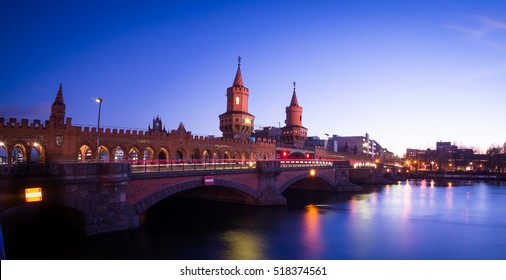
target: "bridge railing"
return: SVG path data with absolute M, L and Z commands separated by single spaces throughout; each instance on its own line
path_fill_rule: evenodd
M 231 170 L 252 169 L 256 169 L 260 166 L 264 167 L 269 166 L 275 168 L 297 168 L 320 167 L 351 167 L 349 161 L 330 159 L 276 159 L 256 160 L 252 161 L 233 159 L 220 159 L 218 160 L 148 160 L 127 160 L 131 165 L 131 169 L 134 173 L 157 172 L 199 171 L 206 170 Z
M 330 166 L 334 166 L 334 161 L 330 160 L 312 159 L 288 159 L 284 160 L 279 160 L 280 162 L 280 167 L 283 168 L 306 167 L 317 167 Z
M 131 169 L 133 173 L 158 172 L 166 172 L 189 171 L 216 170 L 226 170 L 249 169 L 256 169 L 256 161 L 251 161 L 232 159 L 226 160 L 222 159 L 220 160 L 155 160 L 127 160 L 131 165 Z
M 237 159 L 218 159 L 216 160 L 135 160 L 97 161 L 93 160 L 79 161 L 38 162 L 25 163 L 19 164 L 4 164 L 0 165 L 0 176 L 35 176 L 58 175 L 62 166 L 73 165 L 100 163 L 102 165 L 107 165 L 107 163 L 128 163 L 130 167 L 131 172 L 136 173 L 159 172 L 181 172 L 211 170 L 255 170 L 297 168 L 326 167 L 351 167 L 349 161 L 336 160 L 332 159 L 276 159 L 256 160 L 252 161 Z

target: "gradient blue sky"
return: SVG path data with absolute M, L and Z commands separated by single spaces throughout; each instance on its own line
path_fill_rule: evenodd
M 293 81 L 297 82 L 298 102 L 304 108 L 303 123 L 308 129 L 308 134 L 325 137 L 325 133 L 346 136 L 363 135 L 367 132 L 384 147 L 400 155 L 408 148 L 434 148 L 437 141 L 451 141 L 462 147 L 476 147 L 485 151 L 491 144 L 502 145 L 506 140 L 506 1 L 190 1 L 0 1 L 0 116 L 47 120 L 59 85 L 63 83 L 64 100 L 74 124 L 96 126 L 98 106 L 93 99 L 103 97 L 101 126 L 146 129 L 156 115 L 161 116 L 167 129 L 176 129 L 180 122 L 196 135 L 220 135 L 218 115 L 226 110 L 226 88 L 231 86 L 237 67 L 237 56 L 241 55 L 244 84 L 250 89 L 249 110 L 256 118 L 256 127 L 284 125 L 285 109 L 291 98 Z

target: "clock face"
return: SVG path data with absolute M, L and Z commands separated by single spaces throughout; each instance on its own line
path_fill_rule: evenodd
M 157 122 L 155 125 L 157 126 L 155 127 L 159 127 L 160 125 L 161 124 Z

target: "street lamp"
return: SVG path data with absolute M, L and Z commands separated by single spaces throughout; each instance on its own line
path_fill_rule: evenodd
M 99 136 L 100 124 L 100 120 L 101 106 L 103 99 L 99 97 L 97 99 L 96 97 L 96 102 L 99 103 L 98 113 L 98 117 L 97 134 L 97 158 L 96 156 L 97 162 L 100 161 L 100 140 Z
M 251 135 L 252 131 L 252 120 L 248 118 L 249 119 L 245 119 L 246 124 L 250 125 L 249 126 L 249 140 L 248 138 L 249 142 L 249 158 L 250 164 L 252 159 L 251 152 L 251 143 L 252 139 Z

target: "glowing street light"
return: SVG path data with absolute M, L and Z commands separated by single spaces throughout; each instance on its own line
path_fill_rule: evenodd
M 97 134 L 97 158 L 96 156 L 97 162 L 100 160 L 100 138 L 99 134 L 100 126 L 100 120 L 101 106 L 103 99 L 99 97 L 97 99 L 96 97 L 96 102 L 99 103 L 98 113 L 98 117 Z

